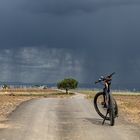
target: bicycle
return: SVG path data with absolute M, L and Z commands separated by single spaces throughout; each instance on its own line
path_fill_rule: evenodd
M 95 84 L 100 83 L 101 83 L 105 86 L 104 87 L 102 92 L 99 92 L 95 95 L 94 100 L 94 106 L 96 111 L 103 119 L 102 125 L 104 124 L 105 120 L 109 120 L 110 121 L 110 125 L 113 126 L 115 123 L 115 118 L 118 117 L 118 108 L 116 100 L 114 99 L 112 94 L 110 90 L 111 83 L 112 77 L 115 73 L 114 71 L 113 73 L 105 77 L 101 76 L 101 77 L 97 82 L 96 80 Z

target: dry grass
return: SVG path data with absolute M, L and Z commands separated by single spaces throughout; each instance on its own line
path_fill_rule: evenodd
M 35 88 L 27 89 L 19 88 L 17 89 L 5 89 L 7 90 L 4 89 L 0 90 L 0 95 L 39 95 L 37 94 L 41 95 L 42 94 L 43 95 L 48 94 L 46 95 L 54 93 L 58 93 L 58 91 L 51 89 L 39 89 Z
M 140 96 L 122 96 L 116 95 L 115 98 L 117 101 L 119 108 L 120 112 L 126 120 L 131 122 L 134 123 L 135 123 L 140 125 Z
M 29 96 L 31 97 L 14 96 L 2 95 L 0 97 L 0 120 L 5 120 L 10 113 L 14 110 L 15 110 L 16 107 L 23 102 L 34 98 L 34 97 Z

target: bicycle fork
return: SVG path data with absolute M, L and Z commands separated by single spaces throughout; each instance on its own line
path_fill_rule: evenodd
M 109 112 L 109 109 L 107 109 L 106 115 L 103 120 L 102 125 L 104 125 L 106 119 Z

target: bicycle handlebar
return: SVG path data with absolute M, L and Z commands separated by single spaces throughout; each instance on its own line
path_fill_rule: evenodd
M 95 81 L 95 84 L 99 83 L 103 81 L 107 81 L 106 82 L 113 80 L 112 79 L 111 80 L 112 76 L 116 73 L 114 72 L 109 75 L 105 77 L 101 76 L 101 78 L 97 81 Z
M 106 76 L 111 78 L 115 73 L 116 72 L 114 72 L 108 76 Z

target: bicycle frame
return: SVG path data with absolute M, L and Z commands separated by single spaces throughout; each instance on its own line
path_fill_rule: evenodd
M 109 99 L 109 94 L 111 94 L 110 91 L 111 81 L 110 83 L 106 82 L 104 82 L 104 86 L 105 86 L 103 90 L 104 94 L 104 102 L 106 103 L 107 107 L 108 109 L 109 107 L 109 103 L 108 105 Z

